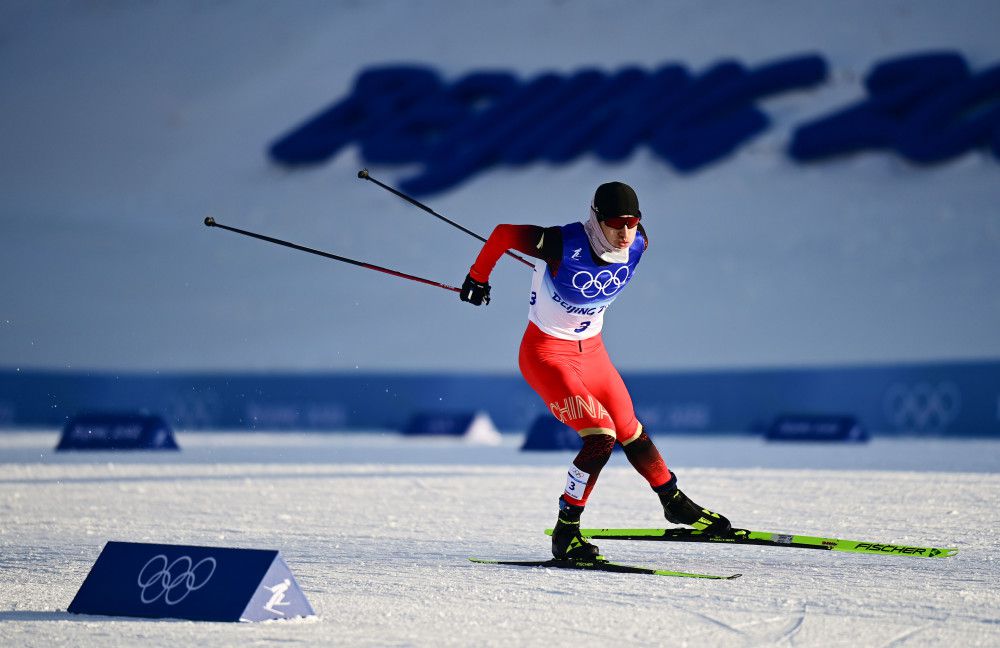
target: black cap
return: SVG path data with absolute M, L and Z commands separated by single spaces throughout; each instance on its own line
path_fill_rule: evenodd
M 630 216 L 641 217 L 637 196 L 630 186 L 621 182 L 609 182 L 599 186 L 595 194 L 593 204 L 599 221 L 618 216 Z

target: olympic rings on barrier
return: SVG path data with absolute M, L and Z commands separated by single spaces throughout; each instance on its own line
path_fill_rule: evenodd
M 196 563 L 188 556 L 182 556 L 169 563 L 165 554 L 158 554 L 149 560 L 139 572 L 137 583 L 142 590 L 140 599 L 143 603 L 150 604 L 156 601 L 162 596 L 166 605 L 177 605 L 189 594 L 207 584 L 214 574 L 216 567 L 216 560 L 208 556 Z M 183 590 L 180 594 L 174 594 L 175 590 Z M 204 564 L 209 571 L 201 569 Z M 152 565 L 152 572 L 147 573 Z
M 930 432 L 943 430 L 956 421 L 961 409 L 961 400 L 960 391 L 954 383 L 945 382 L 935 385 L 928 383 L 918 383 L 911 385 L 900 383 L 894 383 L 887 389 L 883 402 L 885 415 L 892 426 L 897 429 Z
M 572 278 L 572 284 L 584 297 L 593 298 L 601 295 L 609 297 L 618 292 L 628 281 L 630 272 L 628 266 L 622 266 L 613 273 L 607 269 L 599 271 L 596 276 L 585 270 L 578 271 Z

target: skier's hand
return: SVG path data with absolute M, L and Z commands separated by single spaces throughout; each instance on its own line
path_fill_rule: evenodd
M 484 304 L 489 304 L 490 300 L 490 286 L 488 282 L 479 282 L 473 279 L 470 274 L 466 276 L 460 294 L 460 300 L 479 306 Z

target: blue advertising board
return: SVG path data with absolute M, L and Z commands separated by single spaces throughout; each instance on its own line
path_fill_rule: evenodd
M 75 416 L 66 423 L 56 450 L 175 450 L 179 449 L 170 426 L 162 416 L 127 412 L 92 412 Z
M 850 415 L 810 414 L 785 414 L 777 417 L 765 433 L 765 439 L 769 441 L 847 442 L 865 442 L 869 440 L 868 433 L 856 418 Z
M 74 614 L 167 618 L 220 622 L 259 621 L 314 616 L 314 612 L 278 551 L 249 549 L 140 543 L 110 541 L 106 545 L 67 610 Z

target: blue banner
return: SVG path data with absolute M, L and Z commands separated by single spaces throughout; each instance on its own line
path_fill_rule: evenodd
M 486 411 L 498 429 L 523 432 L 548 409 L 519 375 L 350 373 L 340 374 L 121 374 L 0 371 L 0 411 L 7 413 L 0 425 L 61 427 L 78 412 L 98 409 L 159 411 L 177 429 L 298 430 L 401 429 L 415 413 L 431 411 Z M 716 371 L 622 373 L 640 420 L 651 432 L 764 432 L 777 416 L 791 412 L 852 415 L 872 434 L 907 434 L 957 436 L 1000 436 L 1000 361 L 987 361 L 854 367 Z

